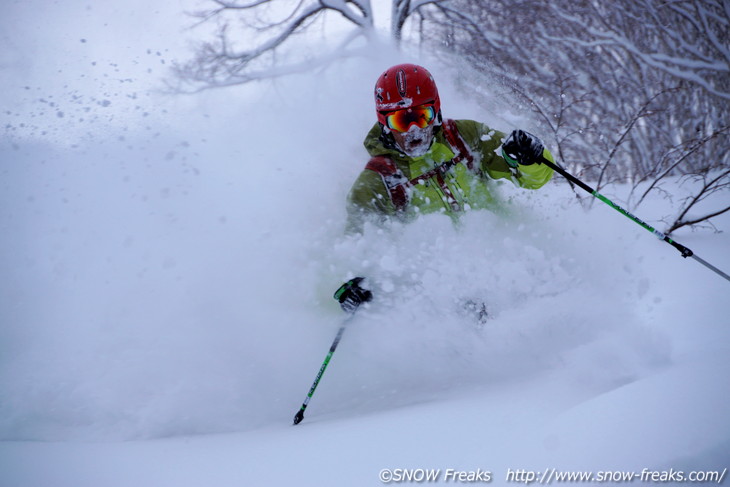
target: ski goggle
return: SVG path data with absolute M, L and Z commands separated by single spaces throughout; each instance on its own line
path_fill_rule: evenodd
M 391 130 L 399 132 L 407 132 L 410 127 L 414 124 L 420 128 L 425 128 L 433 123 L 436 115 L 433 105 L 428 104 L 399 110 L 385 114 L 386 124 Z

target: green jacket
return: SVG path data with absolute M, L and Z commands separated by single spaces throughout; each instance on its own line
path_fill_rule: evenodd
M 508 179 L 521 188 L 538 189 L 551 179 L 553 170 L 542 164 L 520 165 L 513 169 L 505 162 L 498 151 L 506 135 L 481 123 L 470 120 L 455 120 L 456 127 L 473 159 L 472 169 L 467 168 L 466 161 L 454 165 L 439 182 L 435 176 L 410 186 L 407 191 L 407 203 L 404 208 L 396 206 L 386 183 L 393 185 L 383 174 L 368 168 L 362 171 L 350 190 L 347 207 L 348 214 L 347 233 L 362 232 L 363 225 L 366 220 L 382 221 L 394 217 L 406 222 L 423 213 L 441 212 L 457 218 L 461 212 L 471 209 L 495 209 L 495 199 L 489 186 L 492 179 Z M 381 137 L 382 129 L 376 122 L 363 143 L 371 157 L 384 156 L 393 162 L 402 175 L 401 181 L 412 180 L 439 165 L 454 158 L 459 149 L 451 147 L 445 137 L 443 126 L 436 127 L 435 139 L 428 153 L 421 157 L 413 158 L 403 154 Z M 553 162 L 552 156 L 546 149 L 543 155 Z

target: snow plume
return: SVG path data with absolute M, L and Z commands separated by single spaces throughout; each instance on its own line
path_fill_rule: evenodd
M 326 352 L 343 315 L 330 296 L 343 280 L 356 274 L 368 276 L 377 298 L 370 307 L 360 311 L 346 334 L 316 400 L 320 413 L 375 410 L 433 398 L 444 392 L 563 370 L 594 393 L 638 378 L 646 368 L 667 361 L 667 343 L 638 323 L 625 290 L 636 287 L 623 250 L 606 244 L 611 239 L 582 212 L 549 195 L 563 188 L 531 193 L 500 185 L 511 216 L 476 211 L 456 226 L 440 214 L 382 232 L 372 228 L 360 240 L 343 236 L 345 195 L 367 157 L 360 143 L 372 123 L 371 80 L 384 66 L 343 64 L 334 76 L 286 79 L 232 103 L 230 93 L 211 93 L 169 115 L 169 125 L 152 136 L 141 130 L 119 138 L 98 135 L 72 149 L 20 140 L 3 146 L 3 282 L 0 429 L 3 439 L 131 438 L 245 430 L 272 422 L 288 421 Z M 291 119 L 290 108 L 306 102 L 305 119 Z M 489 318 L 483 323 L 468 309 L 484 305 Z M 347 113 L 348 126 L 331 125 Z M 447 80 L 441 89 L 449 99 Z
M 294 399 L 299 400 L 302 382 L 293 372 L 304 359 L 320 355 L 320 342 L 330 339 L 327 324 L 339 316 L 339 309 L 322 315 L 323 299 L 339 282 L 318 276 L 326 261 L 310 262 L 303 250 L 341 234 L 344 197 L 363 160 L 362 138 L 372 122 L 370 73 L 377 70 L 349 67 L 334 76 L 317 79 L 302 77 L 257 89 L 255 97 L 233 90 L 180 99 L 180 106 L 149 120 L 117 120 L 118 128 L 89 126 L 86 132 L 45 140 L 42 118 L 25 134 L 17 130 L 1 144 L 0 221 L 2 232 L 0 314 L 0 437 L 21 439 L 128 438 L 246 429 L 288 412 Z M 353 126 L 339 134 L 343 113 Z
M 368 275 L 377 299 L 361 313 L 351 332 L 355 356 L 342 358 L 349 370 L 341 373 L 351 381 L 353 377 L 372 393 L 390 397 L 384 402 L 421 400 L 461 387 L 512 381 L 557 371 L 570 376 L 587 391 L 598 392 L 638 379 L 646 370 L 667 363 L 670 350 L 665 336 L 644 327 L 634 311 L 632 290 L 636 280 L 622 251 L 594 239 L 608 236 L 580 210 L 555 206 L 548 197 L 521 193 L 518 197 L 526 203 L 506 202 L 511 214 L 501 217 L 485 211 L 468 214 L 457 227 L 445 216 L 431 214 L 406 227 L 395 226 L 386 232 L 374 230 L 363 238 L 341 241 L 335 252 L 349 275 Z M 344 397 L 357 396 L 356 403 L 364 400 L 354 390 Z M 484 306 L 486 319 L 477 312 Z

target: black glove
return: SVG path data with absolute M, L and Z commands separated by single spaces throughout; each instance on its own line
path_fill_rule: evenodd
M 544 148 L 542 142 L 535 136 L 523 130 L 514 130 L 507 138 L 502 146 L 502 151 L 503 157 L 509 166 L 516 168 L 518 164 L 523 165 L 530 165 L 536 163 L 540 164 Z
M 340 304 L 341 308 L 348 313 L 353 313 L 362 303 L 372 301 L 372 295 L 371 291 L 365 288 L 360 285 L 364 278 L 360 277 L 356 277 L 345 283 L 335 292 L 334 297 Z

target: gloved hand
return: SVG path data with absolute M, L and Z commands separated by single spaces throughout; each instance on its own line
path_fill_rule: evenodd
M 360 304 L 373 300 L 371 291 L 361 286 L 361 284 L 364 278 L 360 277 L 356 277 L 345 283 L 335 292 L 334 297 L 340 304 L 341 307 L 345 312 L 352 313 L 358 308 Z
M 507 138 L 502 146 L 502 154 L 504 159 L 510 167 L 516 168 L 518 164 L 523 165 L 530 165 L 536 163 L 541 163 L 541 157 L 543 153 L 544 147 L 539 138 L 523 130 L 514 130 Z

